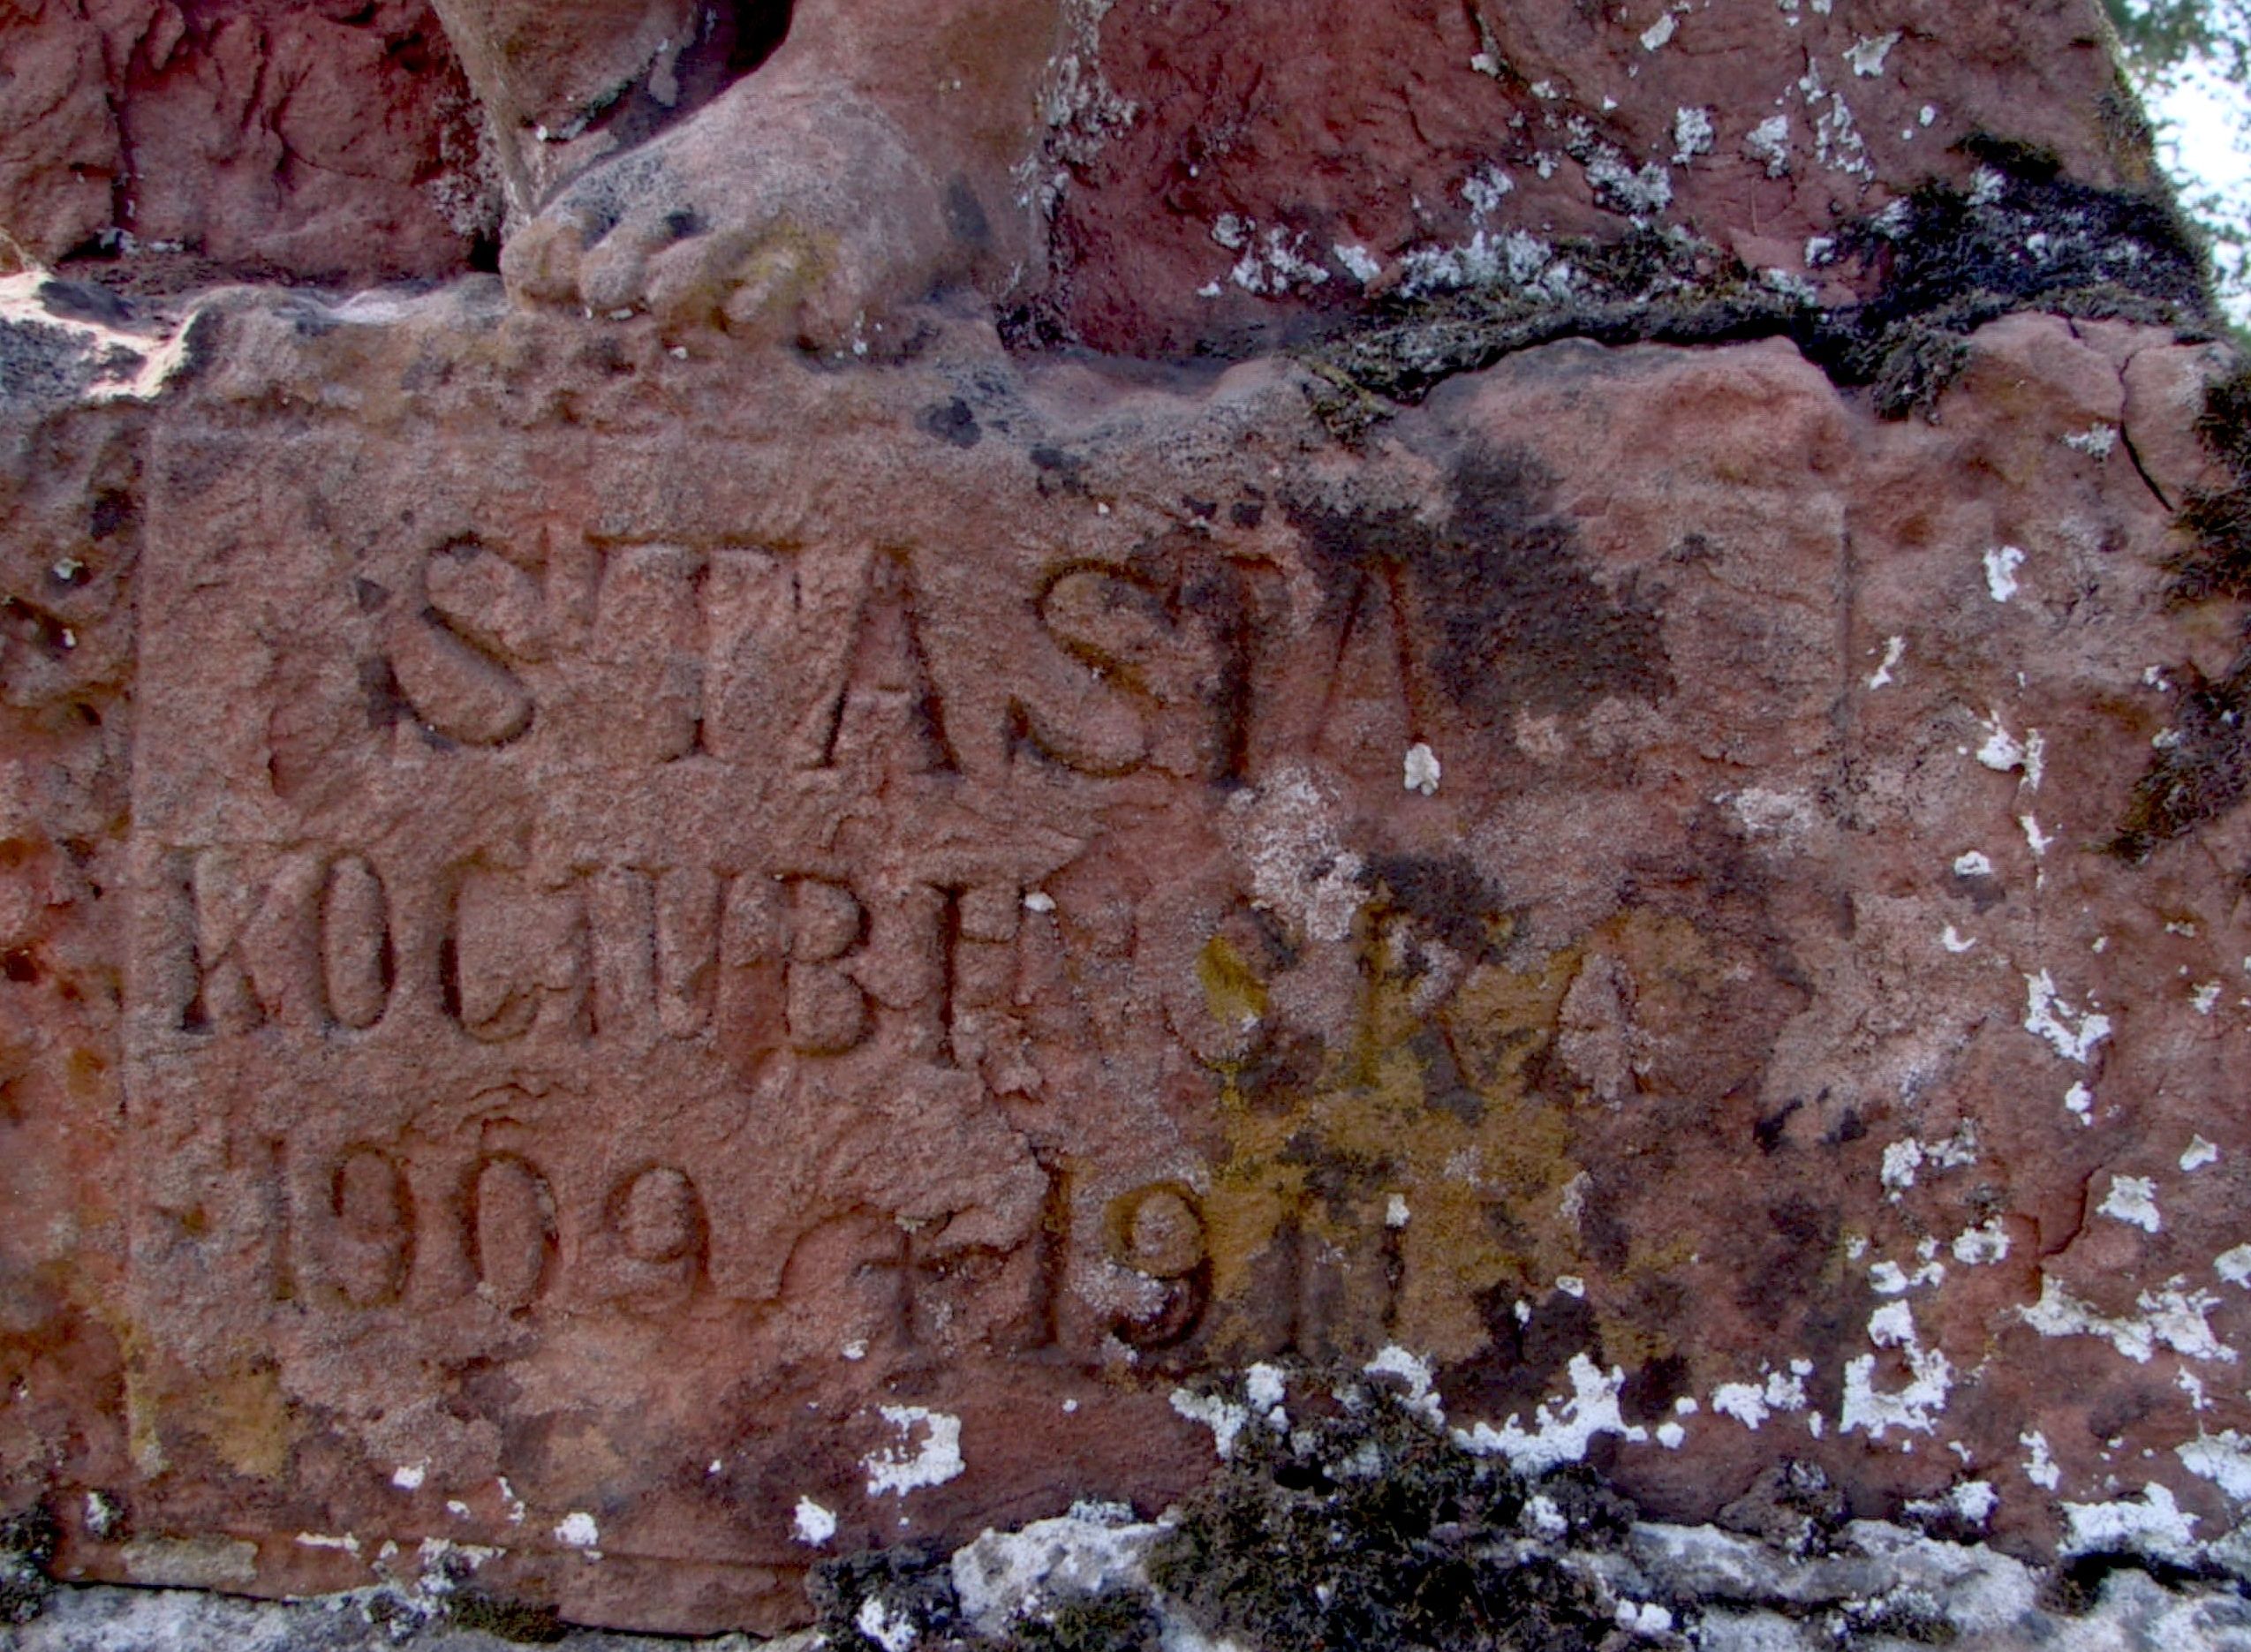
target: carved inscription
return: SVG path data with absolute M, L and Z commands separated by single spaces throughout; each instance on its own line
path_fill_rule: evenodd
M 1365 1086 L 1334 1030 L 1379 1024 L 1387 992 L 1442 1023 L 1479 947 L 1448 929 L 1443 950 L 1386 907 L 1381 870 L 1357 846 L 1386 834 L 1407 733 L 1457 752 L 1401 631 L 1397 580 L 1334 591 L 1251 509 L 1116 536 L 1081 501 L 1001 543 L 961 545 L 935 508 L 867 538 L 836 537 L 769 471 L 755 487 L 717 461 L 685 478 L 581 456 L 528 479 L 447 464 L 391 515 L 362 515 L 363 488 L 245 502 L 283 547 L 245 578 L 216 540 L 159 557 L 148 600 L 200 603 L 210 636 L 147 638 L 138 715 L 126 1087 L 140 1138 L 133 1274 L 149 1331 L 221 1374 L 270 1357 L 292 1399 L 348 1418 L 402 1384 L 436 1396 L 431 1485 L 472 1460 L 561 1512 L 677 1503 L 679 1525 L 721 1490 L 751 1505 L 725 1546 L 744 1565 L 798 1565 L 782 1483 L 839 1502 L 869 1448 L 853 1417 L 900 1394 L 948 1415 L 990 1394 L 1144 1392 L 1206 1364 L 1359 1345 L 1439 1269 L 1386 1229 L 1379 1128 L 1328 1151 L 1329 1088 Z M 510 1546 L 524 1534 L 478 1527 L 490 1500 L 457 1478 L 467 1538 Z M 1415 1074 L 1470 1063 L 1443 1028 Z M 1424 926 L 1478 895 L 1447 885 Z M 636 1551 L 624 1512 L 605 1551 Z

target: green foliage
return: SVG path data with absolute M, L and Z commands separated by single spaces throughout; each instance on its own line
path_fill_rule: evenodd
M 2141 82 L 2178 67 L 2194 55 L 2213 58 L 2229 78 L 2240 83 L 2251 78 L 2251 0 L 2104 0 L 2104 9 L 2124 47 L 2128 71 Z

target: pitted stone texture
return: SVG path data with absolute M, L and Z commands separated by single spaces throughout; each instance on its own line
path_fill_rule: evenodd
M 230 273 L 333 279 L 461 271 L 513 207 L 510 284 L 524 299 L 658 313 L 669 329 L 868 345 L 933 288 L 969 286 L 1026 328 L 1129 355 L 1241 351 L 1366 307 L 1373 298 L 1470 284 L 1558 305 L 1570 299 L 1571 243 L 1686 230 L 1769 283 L 1827 282 L 1819 243 L 1929 179 L 1969 179 L 1980 140 L 2099 188 L 2150 186 L 2148 147 L 2093 0 L 2050 0 L 1975 17 L 1922 0 L 1584 8 L 1557 0 L 1492 9 L 1411 0 L 1274 10 L 1189 0 L 952 0 L 941 6 L 706 7 L 665 0 L 544 10 L 502 0 L 445 0 L 446 38 L 422 0 L 354 11 L 272 0 L 220 14 L 129 3 L 88 18 L 54 5 L 11 24 L 0 44 L 14 73 L 0 100 L 0 224 L 32 255 L 50 260 L 104 234 L 186 251 Z
M 525 317 L 486 281 L 412 300 L 215 299 L 190 366 L 155 405 L 29 411 L 8 472 L 5 1188 L 0 1458 L 11 1498 L 48 1497 L 83 1576 L 275 1592 L 354 1586 L 430 1536 L 495 1550 L 480 1579 L 585 1621 L 694 1632 L 798 1619 L 812 1559 L 1041 1517 L 1091 1495 L 1156 1512 L 1208 1471 L 1213 1438 L 1175 1386 L 1253 1360 L 1429 1359 L 1451 1423 L 1526 1464 L 1587 1456 L 1666 1519 L 1711 1520 L 1784 1457 L 1818 1461 L 1859 1514 L 1990 1481 L 1997 1540 L 2043 1551 L 2148 1482 L 2210 1537 L 2246 1488 L 2239 1190 L 2251 1136 L 2213 1101 L 2244 1082 L 2240 812 L 2131 865 L 2103 852 L 2196 663 L 2225 666 L 2236 615 L 2167 604 L 2168 515 L 2130 455 L 2179 450 L 2202 353 L 2147 331 L 2026 317 L 1986 328 L 1934 425 L 1880 423 L 1779 342 L 1698 352 L 1559 344 L 1452 381 L 1357 454 L 1327 441 L 1286 366 L 1197 373 L 1013 364 L 977 321 L 926 313 L 915 360 L 857 366 L 676 354 L 657 327 Z
M 1110 7 L 1082 80 L 1102 92 L 1054 147 L 1069 162 L 1055 207 L 1061 306 L 1077 334 L 1102 349 L 1144 352 L 1285 336 L 1318 313 L 1348 311 L 1374 293 L 1469 283 L 1537 295 L 1557 276 L 1546 245 L 1564 237 L 1616 242 L 1635 223 L 1690 230 L 1753 268 L 1802 279 L 1815 253 L 1807 245 L 1932 177 L 1960 182 L 1977 165 L 1963 140 L 1998 137 L 2047 152 L 2069 177 L 2105 187 L 2142 187 L 2152 176 L 2130 99 L 2115 77 L 2097 5 L 2059 0 L 1975 15 L 1927 0 L 1762 0 L 1742 4 L 1467 4 L 1417 0 L 1371 6 L 1342 0 L 1279 12 L 1208 0 Z
M 0 22 L 0 58 L 10 71 L 0 92 L 0 224 L 27 254 L 47 261 L 122 236 L 146 251 L 179 253 L 238 273 L 360 279 L 449 273 L 465 267 L 476 238 L 497 230 L 489 181 L 481 176 L 474 107 L 433 13 L 421 0 L 382 0 L 372 6 L 299 4 L 280 0 L 221 8 L 131 0 L 108 6 L 34 5 Z

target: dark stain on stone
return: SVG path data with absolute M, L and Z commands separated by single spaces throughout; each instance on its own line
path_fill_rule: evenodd
M 1629 579 L 1613 590 L 1585 565 L 1575 525 L 1552 509 L 1553 479 L 1525 451 L 1479 444 L 1467 449 L 1453 465 L 1447 516 L 1435 521 L 1407 507 L 1301 495 L 1284 502 L 1323 587 L 1333 622 L 1347 625 L 1370 593 L 1371 581 L 1401 583 L 1416 612 L 1404 617 L 1424 645 L 1422 668 L 1448 699 L 1480 723 L 1493 727 L 1519 710 L 1575 712 L 1610 696 L 1658 701 L 1673 691 L 1656 606 Z
M 2245 645 L 2224 675 L 2213 680 L 2186 662 L 2172 670 L 2175 698 L 2168 721 L 2172 733 L 2132 793 L 2124 820 L 2107 847 L 2112 854 L 2136 864 L 2145 861 L 2158 845 L 2181 837 L 2239 805 L 2251 784 L 2251 644 Z M 2174 526 L 2189 542 L 2169 563 L 2171 600 L 2179 604 L 2251 599 L 2251 368 L 2244 368 L 2209 387 L 2196 430 L 2227 476 L 2223 486 L 2192 488 L 2174 517 Z
M 1494 958 L 1514 924 L 1499 894 L 1465 856 L 1398 853 L 1371 856 L 1356 880 L 1371 890 L 1381 908 L 1411 917 L 1419 927 L 1454 951 L 1477 962 Z
M 982 437 L 983 433 L 966 401 L 957 396 L 943 404 L 935 404 L 924 410 L 919 420 L 921 426 L 927 434 L 955 447 L 965 449 L 976 446 Z

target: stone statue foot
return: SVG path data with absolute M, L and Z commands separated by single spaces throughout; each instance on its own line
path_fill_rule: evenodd
M 581 306 L 597 314 L 648 312 L 669 341 L 716 332 L 754 341 L 794 342 L 821 351 L 861 346 L 883 315 L 963 274 L 975 247 L 950 230 L 939 190 L 889 118 L 841 88 L 777 82 L 762 74 L 743 81 L 681 125 L 585 173 L 563 188 L 504 247 L 501 267 L 511 294 L 520 301 Z

